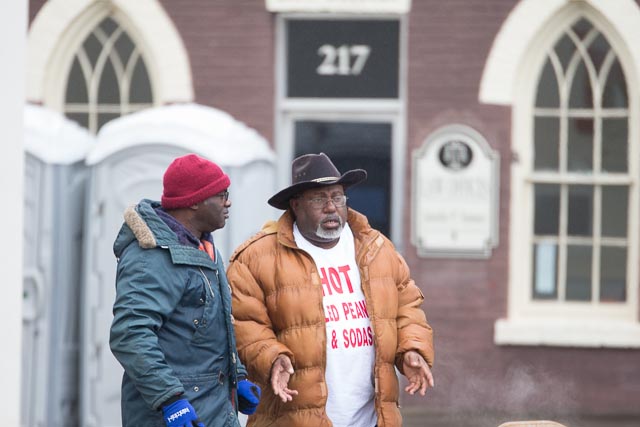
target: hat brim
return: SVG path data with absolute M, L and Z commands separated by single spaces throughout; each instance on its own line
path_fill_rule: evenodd
M 289 208 L 289 200 L 294 196 L 304 191 L 312 188 L 323 187 L 334 185 L 342 185 L 346 188 L 356 185 L 363 181 L 367 178 L 367 174 L 365 170 L 361 169 L 356 169 L 345 172 L 340 178 L 334 180 L 329 180 L 320 182 L 310 181 L 301 182 L 290 186 L 273 195 L 268 201 L 268 204 L 278 209 L 285 210 Z

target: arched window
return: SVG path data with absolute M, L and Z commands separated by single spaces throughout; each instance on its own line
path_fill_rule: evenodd
M 627 268 L 629 233 L 629 196 L 631 180 L 628 163 L 629 108 L 625 76 L 616 53 L 602 33 L 587 19 L 581 18 L 568 28 L 548 53 L 538 82 L 533 117 L 533 169 L 529 180 L 533 188 L 532 261 L 531 296 L 533 300 L 550 300 L 560 302 L 582 302 L 590 304 L 623 303 L 627 300 Z
M 187 52 L 176 28 L 158 0 L 87 0 L 70 2 L 66 0 L 48 0 L 35 17 L 29 30 L 27 81 L 27 100 L 64 113 L 69 117 L 95 133 L 108 121 L 120 116 L 152 106 L 193 101 L 193 88 Z
M 568 2 L 545 9 L 540 2 L 525 0 L 507 23 L 495 43 L 491 58 L 504 58 L 505 51 L 518 52 L 518 66 L 500 67 L 490 59 L 485 70 L 480 99 L 512 104 L 513 112 L 510 221 L 509 292 L 507 317 L 495 323 L 495 343 L 502 344 L 614 347 L 640 347 L 640 323 L 638 319 L 639 182 L 640 158 L 640 116 L 636 97 L 640 59 L 627 47 L 640 33 L 635 26 L 616 25 L 629 20 L 640 24 L 638 5 L 626 1 L 618 11 L 596 9 L 587 2 Z M 518 38 L 517 34 L 527 34 L 527 38 Z
M 126 32 L 112 17 L 105 17 L 86 38 L 75 53 L 72 66 L 68 76 L 65 93 L 64 114 L 95 133 L 107 122 L 120 116 L 153 106 L 153 92 L 147 67 L 140 51 Z

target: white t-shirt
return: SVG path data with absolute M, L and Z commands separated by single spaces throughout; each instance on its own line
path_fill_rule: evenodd
M 374 381 L 373 371 L 375 356 L 373 333 L 355 257 L 354 237 L 347 223 L 344 228 L 337 245 L 329 249 L 325 249 L 315 246 L 305 239 L 294 223 L 294 236 L 297 246 L 312 255 L 322 281 L 323 291 L 323 302 L 326 324 L 327 341 L 325 377 L 328 389 L 328 398 L 325 410 L 335 427 L 374 427 L 377 422 L 374 401 Z

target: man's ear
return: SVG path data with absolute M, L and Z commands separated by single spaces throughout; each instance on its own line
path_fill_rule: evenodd
M 289 199 L 289 206 L 292 212 L 295 214 L 295 213 L 298 208 L 300 202 L 299 197 L 293 197 Z

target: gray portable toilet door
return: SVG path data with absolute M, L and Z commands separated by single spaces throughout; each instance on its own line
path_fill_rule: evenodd
M 24 253 L 21 409 L 21 426 L 48 426 L 77 425 L 79 391 L 78 386 L 79 335 L 78 328 L 80 309 L 77 302 L 81 284 L 82 230 L 87 173 L 84 163 L 85 156 L 95 143 L 95 137 L 60 113 L 43 107 L 27 104 L 24 111 L 25 130 Z

